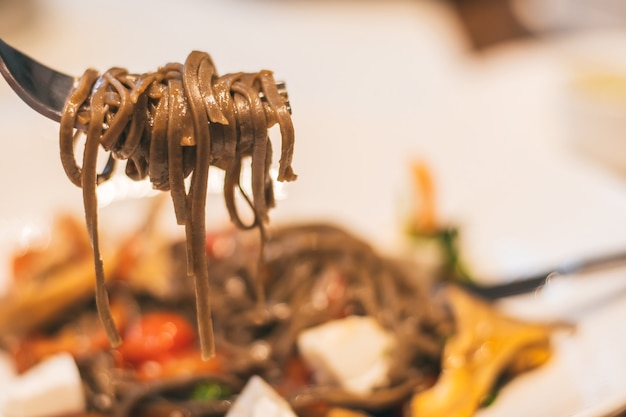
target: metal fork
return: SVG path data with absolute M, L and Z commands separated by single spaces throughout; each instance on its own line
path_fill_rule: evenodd
M 598 255 L 573 261 L 563 263 L 551 269 L 524 276 L 517 277 L 504 283 L 488 285 L 483 285 L 472 282 L 462 283 L 461 286 L 474 293 L 486 299 L 493 300 L 534 292 L 542 287 L 551 279 L 557 276 L 574 276 L 578 274 L 610 269 L 611 268 L 621 267 L 626 265 L 626 251 L 622 250 L 607 254 Z
M 0 39 L 0 72 L 11 87 L 26 104 L 44 116 L 53 120 L 59 122 L 65 101 L 78 78 L 56 71 L 40 63 L 10 46 Z
M 11 87 L 23 101 L 40 114 L 57 122 L 60 121 L 65 102 L 78 78 L 59 72 L 44 65 L 12 47 L 0 39 L 0 72 Z M 285 83 L 278 81 L 276 85 L 289 111 L 291 110 Z M 266 99 L 260 94 L 262 100 Z

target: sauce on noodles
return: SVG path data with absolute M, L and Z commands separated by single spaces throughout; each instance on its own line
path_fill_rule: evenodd
M 121 340 L 110 311 L 98 235 L 97 186 L 111 177 L 118 160 L 126 161 L 125 174 L 135 180 L 148 178 L 156 189 L 170 192 L 177 222 L 185 227 L 189 275 L 194 276 L 198 329 L 203 358 L 214 356 L 214 346 L 206 253 L 205 205 L 209 165 L 225 170 L 224 200 L 232 222 L 241 229 L 259 228 L 262 242 L 265 238 L 264 224 L 268 221 L 268 209 L 274 206 L 273 184 L 269 174 L 273 151 L 267 129 L 278 123 L 281 136 L 281 153 L 278 171 L 278 181 L 292 181 L 297 178 L 291 166 L 294 144 L 294 131 L 287 99 L 279 91 L 271 72 L 266 70 L 255 73 L 235 73 L 219 76 L 209 54 L 193 51 L 183 63 L 168 64 L 153 72 L 137 75 L 120 68 L 112 68 L 101 75 L 93 69 L 87 69 L 66 101 L 60 125 L 60 149 L 62 165 L 69 179 L 82 189 L 86 223 L 93 249 L 96 280 L 96 302 L 101 321 L 113 346 L 119 345 Z M 251 158 L 251 197 L 241 187 L 242 159 Z M 251 208 L 254 220 L 245 224 L 235 203 L 237 189 Z M 104 170 L 98 173 L 98 157 L 102 150 L 109 154 Z M 85 144 L 81 163 L 76 158 L 76 145 L 84 135 Z M 263 292 L 258 281 L 257 302 L 263 303 Z M 262 249 L 258 262 L 264 258 Z

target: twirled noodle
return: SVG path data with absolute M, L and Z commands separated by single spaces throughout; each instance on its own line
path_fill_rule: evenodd
M 190 275 L 195 279 L 198 325 L 203 357 L 211 357 L 214 351 L 205 242 L 205 207 L 209 165 L 225 170 L 224 199 L 231 219 L 240 229 L 259 228 L 262 240 L 265 236 L 264 224 L 268 219 L 267 210 L 274 206 L 273 185 L 269 173 L 273 153 L 267 130 L 278 122 L 282 142 L 278 173 L 278 181 L 291 181 L 297 179 L 291 166 L 294 143 L 294 131 L 286 98 L 279 91 L 271 72 L 264 70 L 257 73 L 235 73 L 218 76 L 210 56 L 206 53 L 194 51 L 187 58 L 184 64 L 174 63 L 166 65 L 154 72 L 138 75 L 130 74 L 123 68 L 113 68 L 101 75 L 91 69 L 86 71 L 67 100 L 60 124 L 60 148 L 62 164 L 69 179 L 82 189 L 87 227 L 93 247 L 96 278 L 96 302 L 102 323 L 113 346 L 119 345 L 121 340 L 110 312 L 98 237 L 97 186 L 111 176 L 117 160 L 126 160 L 125 174 L 136 181 L 148 177 L 157 190 L 170 191 L 177 222 L 185 227 Z M 252 197 L 247 196 L 240 184 L 242 160 L 251 156 Z M 255 215 L 249 224 L 244 223 L 235 204 L 237 188 Z M 81 164 L 76 160 L 75 147 L 81 135 L 85 135 L 85 146 Z M 103 172 L 97 173 L 98 156 L 102 149 L 110 155 Z M 186 188 L 185 179 L 190 176 L 190 186 Z M 264 294 L 260 290 L 257 295 L 261 301 Z

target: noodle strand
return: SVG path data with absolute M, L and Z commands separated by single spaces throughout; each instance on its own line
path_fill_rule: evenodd
M 112 68 L 100 76 L 95 70 L 86 70 L 67 100 L 61 120 L 59 136 L 62 166 L 71 182 L 82 188 L 86 222 L 93 249 L 96 280 L 96 298 L 99 315 L 111 344 L 115 346 L 122 342 L 111 316 L 98 232 L 97 186 L 111 177 L 116 160 L 126 160 L 125 174 L 135 180 L 149 178 L 155 190 L 170 191 L 177 223 L 184 225 L 187 242 L 188 274 L 194 277 L 199 336 L 203 358 L 212 357 L 215 351 L 211 315 L 210 290 L 206 252 L 206 202 L 209 165 L 225 170 L 224 197 L 226 208 L 233 223 L 242 229 L 259 228 L 261 241 L 266 239 L 264 223 L 268 221 L 267 211 L 274 205 L 273 183 L 269 174 L 272 161 L 272 149 L 267 130 L 278 122 L 282 141 L 278 180 L 291 181 L 296 178 L 291 167 L 294 134 L 286 95 L 281 95 L 270 71 L 218 75 L 211 57 L 203 52 L 193 51 L 183 64 L 170 63 L 153 72 L 135 75 L 122 68 Z M 251 159 L 252 199 L 241 186 L 242 161 L 246 157 Z M 237 189 L 252 211 L 253 221 L 246 225 L 239 215 L 235 200 Z M 77 162 L 75 147 L 83 135 L 82 127 L 86 127 L 82 167 Z M 96 172 L 100 153 L 108 153 L 108 160 L 102 172 Z M 258 277 L 257 300 L 263 302 L 262 279 Z M 257 276 L 261 274 L 264 253 L 261 249 Z

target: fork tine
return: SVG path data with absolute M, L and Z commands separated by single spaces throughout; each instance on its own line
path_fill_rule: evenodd
M 65 101 L 75 82 L 74 78 L 65 74 L 55 71 L 31 58 L 10 46 L 0 38 L 0 71 L 8 83 L 21 99 L 37 112 L 57 122 L 60 120 Z

